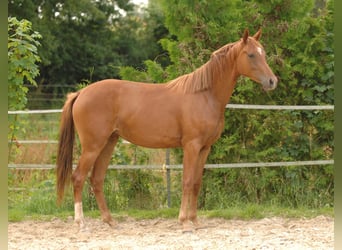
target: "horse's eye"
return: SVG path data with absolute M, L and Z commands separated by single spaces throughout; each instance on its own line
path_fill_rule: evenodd
M 248 54 L 249 59 L 250 58 L 254 58 L 256 56 L 253 54 Z

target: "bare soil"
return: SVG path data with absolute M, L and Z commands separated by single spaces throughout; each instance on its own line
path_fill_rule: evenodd
M 113 229 L 99 219 L 86 219 L 88 230 L 80 233 L 77 226 L 73 221 L 71 217 L 66 220 L 56 219 L 49 221 L 28 221 L 9 223 L 8 228 L 8 249 L 66 249 L 70 250 L 79 249 L 95 249 L 99 250 L 110 249 L 183 249 L 189 250 L 196 249 L 296 249 L 304 250 L 309 249 L 334 249 L 334 222 L 333 218 L 322 216 L 310 219 L 291 219 L 275 217 L 258 220 L 232 220 L 200 218 L 201 223 L 206 227 L 191 233 L 183 233 L 176 219 L 135 220 L 131 218 L 127 218 L 119 222 Z

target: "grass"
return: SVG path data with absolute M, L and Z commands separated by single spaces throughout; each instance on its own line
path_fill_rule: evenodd
M 330 207 L 319 209 L 295 208 L 288 208 L 272 206 L 250 204 L 246 204 L 227 209 L 213 210 L 198 210 L 198 217 L 209 218 L 221 218 L 229 220 L 234 219 L 250 220 L 259 219 L 270 217 L 297 218 L 313 218 L 322 215 L 332 217 L 334 217 L 334 209 Z M 119 211 L 112 211 L 112 215 L 114 219 L 121 221 L 128 217 L 130 217 L 138 220 L 147 219 L 154 219 L 158 218 L 169 219 L 177 219 L 179 208 L 161 208 L 163 209 L 149 210 L 145 210 L 131 209 Z M 67 219 L 69 217 L 74 215 L 72 211 L 61 211 L 46 215 L 35 213 L 29 214 L 25 211 L 19 208 L 13 208 L 8 210 L 8 220 L 11 222 L 15 222 L 27 220 L 49 220 L 53 218 Z M 93 210 L 91 211 L 85 211 L 85 216 L 87 217 L 100 219 L 100 214 L 98 210 Z
M 152 207 L 164 206 L 166 202 L 164 190 L 166 184 L 164 171 L 146 171 L 134 172 L 116 171 L 107 173 L 107 199 L 113 203 L 108 206 L 116 209 L 111 212 L 115 219 L 120 220 L 130 217 L 137 219 L 172 218 L 176 219 L 178 217 L 181 181 L 181 171 L 172 171 L 172 203 L 175 208 L 152 209 Z M 24 189 L 25 191 L 8 191 L 8 198 L 9 203 L 8 214 L 8 221 L 37 220 L 49 220 L 57 217 L 63 219 L 73 216 L 73 203 L 71 194 L 62 207 L 57 207 L 55 203 L 55 175 L 54 170 L 24 170 L 10 169 L 8 175 L 8 187 L 16 189 Z M 259 219 L 267 217 L 311 218 L 320 215 L 334 217 L 333 201 L 325 202 L 318 194 L 305 193 L 301 196 L 294 196 L 298 202 L 292 204 L 302 204 L 318 208 L 313 210 L 306 207 L 281 207 L 278 202 L 260 205 L 252 203 L 245 204 L 243 199 L 239 200 L 240 195 L 232 196 L 226 195 L 227 189 L 211 189 L 206 198 L 215 203 L 216 208 L 225 207 L 224 209 L 198 210 L 199 216 L 209 218 L 240 219 L 246 220 Z M 36 139 L 53 140 L 57 138 L 59 118 L 59 114 L 42 115 L 37 120 L 37 115 L 33 116 L 26 115 L 19 117 L 25 128 L 18 133 L 17 138 L 22 140 Z M 15 163 L 55 163 L 56 145 L 33 145 L 23 144 L 16 151 L 14 146 L 8 162 Z M 117 148 L 113 157 L 117 164 L 163 164 L 165 156 L 165 151 L 151 151 L 123 144 Z M 85 209 L 85 216 L 101 219 L 94 197 L 87 197 L 84 201 L 88 202 L 89 210 Z M 146 197 L 132 197 L 132 188 L 138 189 L 133 193 L 150 194 Z M 128 209 L 136 204 L 138 208 L 142 204 L 151 209 Z M 294 191 L 297 186 L 292 185 L 288 196 L 298 194 Z M 318 181 L 309 185 L 317 186 L 319 191 Z M 321 202 L 314 205 L 312 200 Z M 210 198 L 209 194 L 217 195 Z M 217 188 L 217 184 L 210 187 Z M 232 205 L 232 200 L 237 201 Z M 128 203 L 134 200 L 138 202 Z M 226 178 L 230 177 L 223 173 Z M 214 205 L 208 208 L 215 208 Z
M 321 215 L 332 217 L 334 217 L 334 210 L 332 207 L 328 207 L 319 209 L 297 208 L 289 208 L 273 206 L 259 205 L 251 204 L 243 205 L 239 207 L 234 207 L 230 209 L 217 210 L 203 211 L 200 212 L 200 215 L 210 218 L 236 219 L 250 220 L 253 219 L 260 219 L 268 217 L 273 217 L 296 218 L 312 218 Z

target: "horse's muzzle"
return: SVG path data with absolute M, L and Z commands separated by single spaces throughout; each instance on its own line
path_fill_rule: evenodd
M 268 79 L 265 79 L 262 83 L 263 89 L 266 91 L 274 90 L 277 86 L 278 79 L 276 77 L 272 77 Z

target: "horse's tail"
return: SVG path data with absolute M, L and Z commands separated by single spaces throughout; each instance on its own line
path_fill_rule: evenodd
M 79 94 L 79 92 L 69 94 L 65 103 L 63 109 L 61 117 L 61 122 L 59 134 L 59 139 L 57 157 L 56 163 L 57 187 L 57 203 L 60 204 L 63 198 L 65 186 L 70 182 L 70 178 L 72 173 L 73 157 L 73 146 L 75 138 L 75 133 L 73 117 L 72 113 L 72 109 L 73 105 Z

